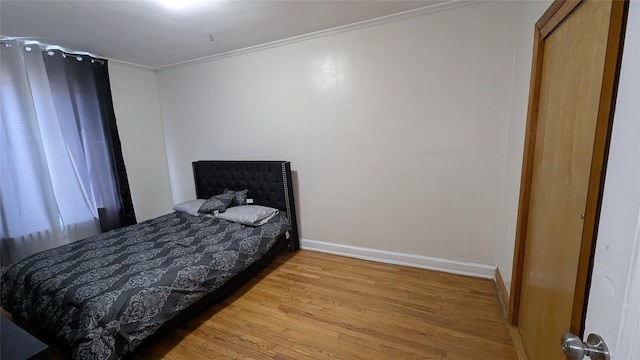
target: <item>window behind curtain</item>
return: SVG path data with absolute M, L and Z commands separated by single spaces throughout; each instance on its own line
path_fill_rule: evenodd
M 31 253 L 89 236 L 99 232 L 136 223 L 119 141 L 111 97 L 106 61 L 84 56 L 69 55 L 58 50 L 40 51 L 37 46 L 28 46 L 13 40 L 10 47 L 3 46 L 0 66 L 1 124 L 0 200 L 3 262 L 14 261 Z

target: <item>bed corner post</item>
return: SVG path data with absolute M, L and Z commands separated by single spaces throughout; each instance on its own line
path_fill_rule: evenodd
M 294 252 L 300 248 L 300 243 L 297 220 L 296 210 L 293 191 L 292 179 L 290 162 L 287 161 L 282 163 L 282 170 L 286 207 L 287 215 L 292 225 L 291 235 L 289 239 L 289 251 Z

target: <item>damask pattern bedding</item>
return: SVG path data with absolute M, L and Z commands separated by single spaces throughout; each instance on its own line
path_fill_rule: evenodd
M 56 335 L 57 339 L 71 346 L 74 359 L 116 359 L 131 350 L 179 312 L 222 285 L 229 279 L 249 266 L 267 252 L 281 235 L 291 228 L 290 221 L 281 213 L 262 226 L 251 227 L 203 216 L 194 216 L 177 212 L 132 226 L 116 230 L 34 255 L 5 269 L 2 275 L 1 305 L 15 317 L 39 325 L 43 330 Z

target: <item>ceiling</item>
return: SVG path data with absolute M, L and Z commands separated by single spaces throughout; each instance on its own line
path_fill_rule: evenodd
M 0 0 L 0 35 L 32 39 L 48 44 L 58 45 L 69 50 L 88 52 L 97 56 L 156 69 L 182 62 L 229 52 L 293 37 L 453 1 L 451 0 L 358 0 L 354 1 L 274 0 L 205 0 L 186 8 L 171 9 L 153 0 L 131 0 L 127 1 L 99 0 L 48 1 L 18 0 L 8 1 Z

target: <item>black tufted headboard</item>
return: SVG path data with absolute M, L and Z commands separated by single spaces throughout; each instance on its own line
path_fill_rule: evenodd
M 291 251 L 296 251 L 299 247 L 299 237 L 293 192 L 290 162 L 284 161 L 214 161 L 209 160 L 192 162 L 193 166 L 196 194 L 197 198 L 204 199 L 214 195 L 222 193 L 225 188 L 236 190 L 248 189 L 248 198 L 253 199 L 253 204 L 273 207 L 285 212 L 292 224 L 292 228 L 289 247 Z

